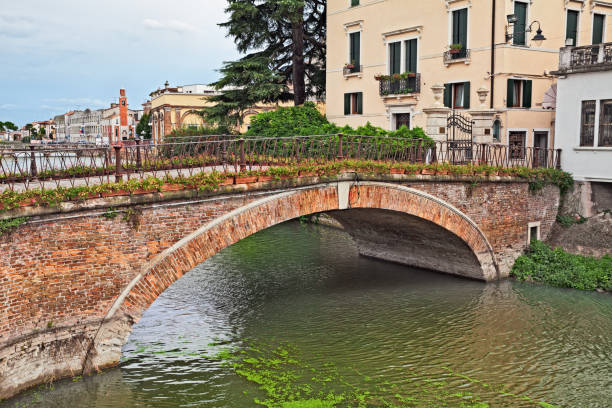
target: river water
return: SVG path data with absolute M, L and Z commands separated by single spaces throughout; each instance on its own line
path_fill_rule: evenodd
M 612 296 L 509 282 L 487 284 L 361 258 L 350 238 L 339 230 L 291 222 L 261 232 L 232 246 L 194 269 L 169 288 L 146 312 L 125 345 L 122 366 L 93 377 L 69 379 L 33 389 L 6 403 L 1 407 L 255 407 L 254 399 L 270 399 L 270 392 L 259 390 L 252 376 L 240 375 L 219 356 L 230 353 L 246 356 L 260 353 L 277 356 L 281 363 L 264 363 L 267 372 L 301 374 L 298 380 L 288 375 L 277 375 L 271 388 L 292 394 L 286 398 L 311 399 L 312 405 L 284 405 L 288 407 L 330 407 L 312 402 L 313 396 L 345 395 L 345 400 L 337 406 L 454 407 L 530 407 L 535 406 L 612 407 Z M 286 397 L 272 396 L 276 404 Z

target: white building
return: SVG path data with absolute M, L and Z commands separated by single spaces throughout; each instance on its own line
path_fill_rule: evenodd
M 572 173 L 580 191 L 582 206 L 582 215 L 589 216 L 599 211 L 612 209 L 612 43 L 577 47 L 566 47 L 561 49 L 559 70 L 555 73 L 558 77 L 556 112 L 556 148 L 562 149 L 562 166 L 564 170 Z

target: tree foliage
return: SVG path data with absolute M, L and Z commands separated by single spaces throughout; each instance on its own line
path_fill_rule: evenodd
M 228 36 L 233 38 L 239 52 L 246 55 L 237 61 L 225 62 L 221 72 L 223 76 L 221 80 L 213 84 L 219 89 L 230 87 L 223 95 L 210 99 L 216 104 L 215 108 L 207 109 L 203 112 L 211 119 L 218 121 L 223 118 L 230 118 L 240 123 L 245 110 L 259 102 L 285 101 L 293 98 L 295 105 L 302 105 L 309 96 L 322 96 L 325 89 L 325 46 L 326 24 L 326 0 L 229 0 L 226 12 L 229 16 L 228 21 L 219 25 L 228 30 Z
M 150 114 L 147 113 L 142 116 L 136 127 L 136 132 L 137 136 L 141 137 L 144 132 L 144 139 L 151 139 L 152 137 L 152 128 L 150 124 L 149 125 L 150 118 Z
M 6 131 L 4 130 L 14 131 L 18 130 L 18 127 L 12 122 L 8 121 L 4 122 L 0 121 L 0 131 Z

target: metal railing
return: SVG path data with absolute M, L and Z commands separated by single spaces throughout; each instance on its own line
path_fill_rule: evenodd
M 350 66 L 345 66 L 343 69 L 343 75 L 346 76 L 348 75 L 362 73 L 363 71 L 363 66 L 361 65 L 354 65 Z
M 583 71 L 606 65 L 612 65 L 612 43 L 606 43 L 602 44 L 595 44 L 586 46 L 574 47 L 568 47 L 561 49 L 560 56 L 560 71 Z
M 214 136 L 188 137 L 181 141 L 159 144 L 137 142 L 133 144 L 108 147 L 75 149 L 43 148 L 17 149 L 0 153 L 0 190 L 12 189 L 27 190 L 42 188 L 70 187 L 105 183 L 134 178 L 192 176 L 199 173 L 216 171 L 228 173 L 237 173 L 248 170 L 260 170 L 303 163 L 325 163 L 341 159 L 368 160 L 383 162 L 474 164 L 484 164 L 506 168 L 515 167 L 541 167 L 560 168 L 561 150 L 530 148 L 512 149 L 507 146 L 472 143 L 469 148 L 451 142 L 413 139 L 334 134 L 330 135 L 278 138 L 248 138 L 224 135 Z
M 471 54 L 469 49 L 463 48 L 462 49 L 454 51 L 455 50 L 449 50 L 443 53 L 443 59 L 444 63 L 451 63 L 455 61 L 456 60 L 462 60 L 469 59 Z
M 395 78 L 392 76 L 389 78 L 379 79 L 379 90 L 380 96 L 389 96 L 407 94 L 420 93 L 421 89 L 421 74 L 417 74 L 403 78 Z

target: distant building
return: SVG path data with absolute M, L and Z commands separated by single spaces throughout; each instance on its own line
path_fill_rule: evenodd
M 55 122 L 52 120 L 48 120 L 46 121 L 38 121 L 32 122 L 32 126 L 40 137 L 41 133 L 41 129 L 44 129 L 44 139 L 55 139 Z
M 579 47 L 566 47 L 561 49 L 559 68 L 555 73 L 558 77 L 556 107 L 557 111 L 556 130 L 557 138 L 555 147 L 562 149 L 562 168 L 572 173 L 579 189 L 583 216 L 589 216 L 601 210 L 612 209 L 612 42 Z

